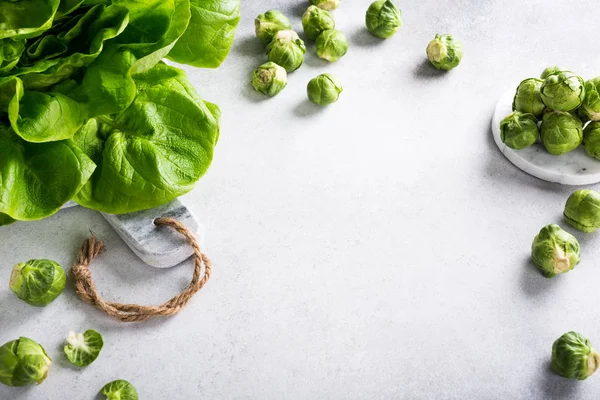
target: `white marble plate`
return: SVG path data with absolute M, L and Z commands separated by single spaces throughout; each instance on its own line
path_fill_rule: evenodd
M 540 142 L 521 150 L 514 150 L 506 146 L 501 140 L 499 125 L 501 120 L 512 112 L 512 103 L 517 84 L 514 87 L 506 91 L 498 102 L 492 120 L 492 131 L 495 142 L 506 158 L 523 171 L 542 180 L 568 185 L 586 185 L 600 182 L 600 161 L 588 156 L 582 146 L 571 152 L 559 156 L 555 156 L 548 153 Z

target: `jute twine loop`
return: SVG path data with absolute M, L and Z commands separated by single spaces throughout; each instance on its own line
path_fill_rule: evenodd
M 160 306 L 145 306 L 134 304 L 124 304 L 105 301 L 100 295 L 93 281 L 89 267 L 94 260 L 105 248 L 102 242 L 93 236 L 84 242 L 78 254 L 76 262 L 70 270 L 75 282 L 76 293 L 83 301 L 100 309 L 110 316 L 124 322 L 141 322 L 157 316 L 169 316 L 177 314 L 204 285 L 209 280 L 212 269 L 212 264 L 210 260 L 201 250 L 193 233 L 180 222 L 172 218 L 164 217 L 154 220 L 155 225 L 169 226 L 181 234 L 193 249 L 195 266 L 192 280 L 185 290 Z M 202 276 L 202 268 L 204 264 L 204 273 Z

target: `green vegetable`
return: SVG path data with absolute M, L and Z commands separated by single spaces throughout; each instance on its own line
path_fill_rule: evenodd
M 542 142 L 549 153 L 555 155 L 563 154 L 571 151 L 575 149 L 581 144 L 583 136 L 583 125 L 581 120 L 576 116 L 567 112 L 559 111 L 552 111 L 544 113 L 540 130 Z
M 34 38 L 52 26 L 53 19 L 59 7 L 60 0 L 36 0 L 24 2 L 10 1 L 2 1 L 2 17 L 0 27 L 0 39 L 8 38 L 19 39 L 23 39 Z
M 539 136 L 539 132 L 537 126 L 537 120 L 533 114 L 518 112 L 520 111 L 515 111 L 503 119 L 500 123 L 501 140 L 509 147 L 517 150 L 525 148 L 530 146 L 536 142 Z
M 335 77 L 330 74 L 322 74 L 310 80 L 307 86 L 307 93 L 308 97 L 313 103 L 324 106 L 334 103 L 338 100 L 339 96 L 343 90 L 341 83 Z
M 0 181 L 4 184 L 0 185 L 0 214 L 4 215 L 6 219 L 0 222 L 19 220 L 26 221 L 41 219 L 54 213 L 80 190 L 91 175 L 96 166 L 73 142 L 68 140 L 38 144 L 25 141 L 18 136 L 7 126 L 0 121 Z
M 100 393 L 106 396 L 106 400 L 138 400 L 138 394 L 136 390 L 130 382 L 123 380 L 116 380 L 105 385 Z
M 366 26 L 368 31 L 375 36 L 382 39 L 386 39 L 389 38 L 395 34 L 402 24 L 401 16 L 401 12 L 393 0 L 377 0 L 371 4 L 366 13 Z
M 18 62 L 25 48 L 26 43 L 26 39 L 18 39 L 7 38 L 3 39 L 0 39 L 0 74 L 7 72 L 14 68 Z
M 332 29 L 324 31 L 320 34 L 316 41 L 316 52 L 317 56 L 330 62 L 335 62 L 345 55 L 348 49 L 348 41 L 344 33 L 338 30 Z
M 191 17 L 187 28 L 184 33 L 177 41 L 174 46 L 168 54 L 168 58 L 179 63 L 205 68 L 215 68 L 221 65 L 227 56 L 232 45 L 236 29 L 240 19 L 240 0 L 190 0 Z
M 133 76 L 138 93 L 129 107 L 118 114 L 90 120 L 78 131 L 72 140 L 99 166 L 74 199 L 81 205 L 108 213 L 123 213 L 150 208 L 163 204 L 191 190 L 196 182 L 205 172 L 210 164 L 219 133 L 219 109 L 210 103 L 203 102 L 187 79 L 183 71 L 160 63 L 147 72 Z
M 66 344 L 64 347 L 64 352 L 71 363 L 79 367 L 88 366 L 97 359 L 103 346 L 103 337 L 97 332 L 90 329 L 83 333 L 83 334 L 70 331 L 66 339 Z
M 593 190 L 577 190 L 569 197 L 565 205 L 564 214 L 565 218 L 570 225 L 579 230 L 588 233 L 594 232 L 596 229 L 600 228 L 600 193 Z
M 463 56 L 463 47 L 462 43 L 451 35 L 447 34 L 443 35 L 436 34 L 435 38 L 429 44 L 426 49 L 427 57 L 434 67 L 441 70 L 450 70 L 458 66 Z
M 543 80 L 534 78 L 530 78 L 521 82 L 518 87 L 513 102 L 513 111 L 519 111 L 525 113 L 531 113 L 537 118 L 541 117 L 546 107 L 544 103 L 542 102 L 540 90 Z
M 551 74 L 562 71 L 563 69 L 557 66 L 549 66 L 543 71 L 540 77 L 543 81 L 545 79 Z
M 600 77 L 591 79 L 585 82 L 585 96 L 581 105 L 578 111 L 587 119 L 594 121 L 600 121 Z
M 340 0 L 309 0 L 311 4 L 320 8 L 326 10 L 330 11 L 336 9 L 340 4 Z
M 275 96 L 283 90 L 287 84 L 287 74 L 284 68 L 272 62 L 267 62 L 252 72 L 251 83 L 256 90 L 268 96 Z
M 572 331 L 564 334 L 553 343 L 552 350 L 552 369 L 558 374 L 564 377 L 573 379 L 584 380 L 593 374 L 597 370 L 600 363 L 600 355 L 593 349 L 589 340 L 581 334 Z
M 25 263 L 21 263 L 17 264 L 13 267 L 10 279 L 10 289 L 22 300 L 33 306 L 46 306 L 52 302 L 63 292 L 66 281 L 66 276 L 62 267 L 56 262 L 49 260 L 31 260 Z
M 562 229 L 557 224 L 550 224 L 541 229 L 538 235 L 534 238 L 531 253 L 533 261 L 538 268 L 546 277 L 550 278 L 556 275 L 570 271 L 580 262 L 580 245 L 575 237 Z
M 333 16 L 327 11 L 314 6 L 310 6 L 303 15 L 302 19 L 302 23 L 305 35 L 307 39 L 314 40 L 324 31 L 335 28 L 335 22 Z
M 551 74 L 546 77 L 540 89 L 542 100 L 546 106 L 554 110 L 565 111 L 572 111 L 576 109 L 581 105 L 585 95 L 585 88 L 583 79 L 570 71 L 559 71 Z
M 159 63 L 165 57 L 180 63 L 210 68 L 219 66 L 229 52 L 239 18 L 240 0 L 111 0 L 50 0 L 0 1 L 0 186 L 0 226 L 18 220 L 37 220 L 51 215 L 72 198 L 86 207 L 113 213 L 133 212 L 163 204 L 190 190 L 209 167 L 219 132 L 219 108 L 201 99 L 181 70 Z
M 280 30 L 275 35 L 273 39 L 267 47 L 267 54 L 268 60 L 282 66 L 289 73 L 299 68 L 303 63 L 306 50 L 304 43 L 299 37 L 295 31 L 291 30 Z
M 600 161 L 600 122 L 595 121 L 588 124 L 583 131 L 583 145 L 586 152 L 589 156 L 594 158 Z
M 282 13 L 276 10 L 270 10 L 262 14 L 258 15 L 255 20 L 255 32 L 257 37 L 262 41 L 267 43 L 271 41 L 277 32 L 284 30 L 292 30 L 292 25 L 288 18 Z
M 43 347 L 33 340 L 23 337 L 9 342 L 0 347 L 0 383 L 9 386 L 19 387 L 34 384 L 41 384 L 46 378 L 52 363 L 51 359 L 46 353 Z

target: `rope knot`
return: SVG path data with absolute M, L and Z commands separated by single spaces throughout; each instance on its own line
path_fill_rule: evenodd
M 79 264 L 74 264 L 71 268 L 71 273 L 75 281 L 87 280 L 91 279 L 91 273 L 87 265 Z

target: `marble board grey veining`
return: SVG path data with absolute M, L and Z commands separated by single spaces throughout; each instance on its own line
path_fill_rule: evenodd
M 177 199 L 167 204 L 147 210 L 131 213 L 118 215 L 114 214 L 101 213 L 118 234 L 138 257 L 148 265 L 158 268 L 169 268 L 177 265 L 191 256 L 193 252 L 191 248 L 181 235 L 170 228 L 162 226 L 155 226 L 154 219 L 161 217 L 171 217 L 177 219 L 195 233 L 200 243 L 202 243 L 204 232 L 194 215 L 186 206 Z M 68 208 L 78 205 L 70 200 L 63 208 Z
M 582 146 L 571 152 L 558 156 L 554 156 L 547 152 L 539 141 L 532 146 L 519 150 L 514 150 L 505 145 L 501 139 L 499 126 L 501 120 L 512 112 L 512 102 L 517 85 L 515 84 L 502 95 L 496 106 L 492 120 L 492 131 L 495 143 L 508 160 L 526 173 L 546 181 L 569 185 L 585 185 L 600 182 L 600 161 L 588 156 Z
M 179 264 L 191 256 L 193 252 L 189 245 L 182 236 L 171 228 L 154 224 L 154 220 L 160 217 L 173 217 L 197 234 L 198 239 L 201 244 L 203 233 L 196 219 L 189 209 L 177 199 L 167 204 L 147 210 L 121 215 L 101 213 L 136 255 L 148 265 L 159 268 L 168 268 Z

